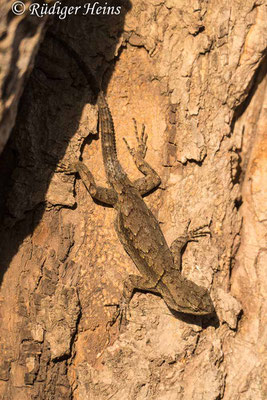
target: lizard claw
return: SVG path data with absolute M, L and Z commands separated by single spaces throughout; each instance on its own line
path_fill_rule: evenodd
M 130 147 L 126 139 L 123 137 L 123 139 L 125 143 L 130 154 L 134 157 L 134 153 L 135 153 L 133 148 Z

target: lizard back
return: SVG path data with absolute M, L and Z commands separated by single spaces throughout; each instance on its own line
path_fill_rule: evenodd
M 165 271 L 172 268 L 174 263 L 172 254 L 169 248 L 156 218 L 147 206 L 136 188 L 132 186 L 124 187 L 122 193 L 118 194 L 118 200 L 115 206 L 118 212 L 115 223 L 115 227 L 119 238 L 123 246 L 135 264 L 142 276 L 149 278 L 153 277 L 153 281 L 158 282 L 164 274 Z

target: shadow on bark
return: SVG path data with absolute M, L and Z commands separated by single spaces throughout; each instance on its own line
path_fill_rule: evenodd
M 62 46 L 46 34 L 35 59 L 35 66 L 26 86 L 20 101 L 15 127 L 0 159 L 0 239 L 0 252 L 1 256 L 0 273 L 0 285 L 11 261 L 26 238 L 31 235 L 47 210 L 46 193 L 57 164 L 63 157 L 71 138 L 77 131 L 84 106 L 88 103 L 94 104 L 95 97 L 82 72 L 74 61 Z M 83 16 L 70 16 L 68 20 L 52 20 L 48 29 L 75 49 L 97 78 L 99 84 L 103 81 L 102 88 L 105 92 L 115 65 L 105 60 L 114 60 L 114 53 L 124 27 L 125 14 L 132 8 L 129 0 L 119 3 L 123 6 L 121 15 Z M 86 144 L 93 140 L 88 127 L 88 136 L 85 140 Z M 65 205 L 58 204 L 57 209 Z

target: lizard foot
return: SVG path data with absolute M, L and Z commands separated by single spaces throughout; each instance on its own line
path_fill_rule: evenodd
M 199 237 L 210 235 L 211 235 L 211 233 L 209 229 L 204 230 L 206 229 L 203 228 L 208 228 L 209 226 L 208 224 L 202 225 L 195 229 L 188 230 L 188 229 L 191 222 L 190 220 L 186 228 L 185 235 L 188 239 L 189 241 L 193 241 L 198 238 Z M 195 240 L 196 241 L 198 240 Z
M 111 326 L 115 324 L 118 319 L 119 321 L 119 329 L 121 329 L 122 324 L 128 324 L 126 323 L 130 320 L 127 319 L 127 313 L 130 317 L 129 303 L 124 299 L 122 299 L 119 304 L 113 303 L 109 304 L 105 304 L 106 307 L 116 307 L 116 311 L 115 311 L 113 316 L 111 320 L 109 321 L 109 325 Z
M 55 172 L 63 172 L 67 174 L 73 174 L 77 172 L 78 171 L 77 167 L 78 161 L 67 164 L 63 162 L 59 162 L 56 166 Z
M 134 149 L 130 147 L 126 139 L 124 137 L 123 139 L 126 145 L 128 150 L 133 158 L 137 157 L 138 156 L 144 159 L 147 151 L 147 140 L 148 136 L 145 132 L 145 126 L 143 123 L 142 128 L 141 134 L 139 137 L 136 120 L 134 119 L 133 118 L 135 134 L 138 145 L 137 150 Z
M 186 240 L 187 242 L 190 241 L 198 241 L 194 239 L 198 239 L 196 238 L 201 237 L 208 235 L 211 235 L 211 233 L 209 229 L 204 230 L 206 229 L 203 228 L 207 228 L 210 226 L 207 224 L 205 224 L 197 228 L 189 230 L 188 229 L 191 222 L 191 220 L 190 219 L 185 229 L 183 236 Z
M 184 231 L 183 235 L 174 240 L 170 247 L 170 248 L 172 252 L 175 256 L 175 259 L 177 254 L 179 259 L 180 257 L 181 252 L 188 242 L 197 242 L 199 237 L 202 237 L 207 235 L 211 235 L 210 229 L 206 229 L 210 226 L 207 224 L 203 225 L 195 229 L 190 230 L 188 229 L 191 222 L 191 220 L 190 219 Z

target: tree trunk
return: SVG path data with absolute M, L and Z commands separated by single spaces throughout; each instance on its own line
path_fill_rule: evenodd
M 75 49 L 94 74 L 105 92 L 114 119 L 119 159 L 131 180 L 140 177 L 123 142 L 125 136 L 131 145 L 136 145 L 132 118 L 136 118 L 139 129 L 145 123 L 148 136 L 147 160 L 162 177 L 161 187 L 144 199 L 157 218 L 169 244 L 185 230 L 189 220 L 191 229 L 208 224 L 212 235 L 189 243 L 183 255 L 183 275 L 210 290 L 217 315 L 211 318 L 173 315 L 161 298 L 152 294 L 136 292 L 130 304 L 129 323 L 119 328 L 119 322 L 109 324 L 116 309 L 104 305 L 118 302 L 125 278 L 136 271 L 135 265 L 125 252 L 116 235 L 113 224 L 116 210 L 94 202 L 77 176 L 56 172 L 58 162 L 67 163 L 81 156 L 99 184 L 107 185 L 97 132 L 97 110 L 93 93 L 77 64 L 60 44 L 49 36 L 45 36 L 35 60 L 35 66 L 25 87 L 26 75 L 19 84 L 25 86 L 20 102 L 14 129 L 0 159 L 1 179 L 1 259 L 0 398 L 4 400 L 44 399 L 49 400 L 145 399 L 166 400 L 264 399 L 264 365 L 266 312 L 264 267 L 266 263 L 266 167 L 266 43 L 266 3 L 262 0 L 231 1 L 165 0 L 126 0 L 113 6 L 122 6 L 119 14 L 105 13 L 81 15 L 83 8 L 61 20 L 57 14 L 50 20 L 48 29 Z M 20 96 L 16 72 L 26 67 L 18 56 L 22 44 L 29 36 L 28 18 L 40 21 L 38 37 L 29 50 L 33 59 L 41 37 L 43 18 L 29 15 L 18 23 L 17 16 L 10 20 L 17 30 L 15 47 L 7 24 L 6 35 L 10 44 L 1 84 L 7 85 L 6 70 L 14 83 L 8 96 Z M 16 112 L 12 102 L 3 101 L 6 111 Z M 12 118 L 5 123 L 5 139 L 13 124 Z

